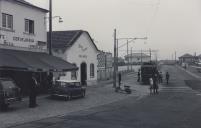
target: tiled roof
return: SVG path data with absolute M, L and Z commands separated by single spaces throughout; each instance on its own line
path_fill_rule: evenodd
M 12 1 L 20 3 L 34 8 L 41 10 L 45 12 L 48 12 L 48 10 L 41 8 L 30 3 L 24 0 L 10 0 Z
M 187 53 L 182 56 L 179 58 L 185 58 L 194 57 L 190 54 Z
M 89 35 L 89 37 L 94 45 L 97 51 L 98 49 L 91 37 L 87 31 L 79 30 L 73 30 L 71 31 L 56 31 L 52 32 L 52 48 L 55 49 L 65 49 L 72 46 L 81 35 L 84 31 L 85 32 Z M 49 43 L 49 38 L 46 40 L 48 40 Z M 49 33 L 48 36 L 49 37 Z

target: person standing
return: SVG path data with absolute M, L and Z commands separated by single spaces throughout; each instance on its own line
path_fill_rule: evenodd
M 120 88 L 121 85 L 121 73 L 118 73 L 118 82 Z
M 36 107 L 37 106 L 36 102 L 37 88 L 37 83 L 38 85 L 36 78 L 35 74 L 36 75 L 37 74 L 33 73 L 32 74 L 29 84 L 29 107 L 32 108 Z
M 138 72 L 138 77 L 137 82 L 140 82 L 140 75 L 141 77 L 140 73 L 140 69 Z
M 169 83 L 169 78 L 170 76 L 168 72 L 166 72 L 166 80 L 167 86 Z
M 154 73 L 153 78 L 153 92 L 154 94 L 158 94 L 158 77 L 157 73 Z

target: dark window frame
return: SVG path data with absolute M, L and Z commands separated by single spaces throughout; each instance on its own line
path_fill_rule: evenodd
M 2 13 L 2 27 L 8 29 L 13 29 L 13 15 L 8 14 L 6 13 Z
M 34 20 L 26 19 L 24 20 L 25 26 L 24 25 L 25 29 L 24 28 L 25 33 L 32 34 L 36 33 L 35 32 L 35 24 Z
M 91 63 L 90 66 L 90 78 L 94 78 L 95 76 L 95 67 L 93 63 Z

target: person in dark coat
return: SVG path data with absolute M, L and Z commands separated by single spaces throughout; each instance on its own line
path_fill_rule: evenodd
M 169 78 L 170 76 L 168 72 L 166 72 L 166 83 L 169 84 Z
M 119 88 L 121 85 L 121 73 L 118 73 L 118 78 Z
M 157 73 L 154 73 L 153 76 L 153 92 L 154 94 L 158 94 L 158 77 Z
M 36 102 L 37 88 L 37 82 L 36 78 L 35 73 L 32 73 L 32 74 L 29 84 L 29 107 L 32 108 L 36 107 L 37 106 Z

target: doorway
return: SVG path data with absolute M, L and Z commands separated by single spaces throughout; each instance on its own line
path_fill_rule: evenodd
M 84 62 L 83 62 L 80 67 L 82 68 L 80 68 L 81 80 L 81 85 L 87 85 L 86 81 L 87 79 L 87 64 Z

